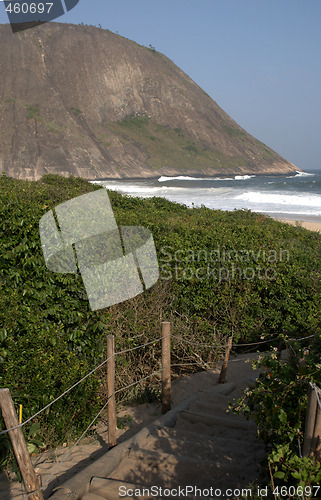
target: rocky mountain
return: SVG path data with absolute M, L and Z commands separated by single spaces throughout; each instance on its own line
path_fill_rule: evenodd
M 249 134 L 236 123 L 193 81 L 170 60 L 150 47 L 141 46 L 109 31 L 94 27 L 55 23 L 48 23 L 19 33 L 12 33 L 9 25 L 0 25 L 0 169 L 11 176 L 23 179 L 38 179 L 45 173 L 71 174 L 91 179 L 106 178 L 155 177 L 161 175 L 221 175 L 245 173 L 268 174 L 282 174 L 294 172 L 297 168 Z

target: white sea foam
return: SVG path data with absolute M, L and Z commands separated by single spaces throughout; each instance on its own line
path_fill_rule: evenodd
M 252 178 L 256 177 L 254 176 L 256 175 L 237 175 L 233 178 L 236 180 L 246 180 Z
M 197 181 L 203 181 L 222 180 L 232 180 L 235 178 L 228 177 L 230 178 L 215 177 L 203 178 L 205 177 L 200 177 L 180 176 L 170 177 L 168 176 L 162 176 L 158 178 L 158 182 L 168 182 L 174 180 L 178 180 Z
M 210 177 L 206 178 L 202 177 L 180 176 L 168 177 L 170 176 L 162 176 L 158 178 L 158 182 L 168 182 L 173 180 L 177 180 L 198 181 L 214 181 L 235 180 L 245 180 L 256 177 L 254 176 L 256 175 L 237 175 L 233 177 Z
M 216 177 L 209 180 L 216 180 L 220 181 L 229 180 L 235 180 L 234 178 L 230 177 L 224 178 L 220 177 Z
M 174 180 L 204 180 L 201 178 L 197 178 L 186 176 L 176 176 L 172 177 L 168 176 L 162 176 L 158 178 L 158 182 L 166 182 Z
M 305 172 L 304 171 L 300 172 L 301 171 L 296 171 L 296 173 L 295 177 L 300 176 L 314 176 L 317 174 Z
M 291 175 L 286 177 L 288 179 L 299 177 L 308 177 L 317 175 L 313 173 L 312 173 L 296 171 L 296 173 L 295 175 Z
M 187 190 L 183 187 L 159 186 L 155 186 L 147 184 L 142 181 L 141 183 L 133 183 L 117 181 L 94 181 L 91 183 L 100 184 L 108 189 L 117 191 L 125 194 L 129 194 L 135 196 L 140 196 L 149 197 L 161 195 L 164 195 L 171 192 L 177 193 L 186 191 Z
M 276 183 L 274 190 L 266 189 L 266 179 L 262 179 L 261 184 L 259 176 L 250 189 L 251 182 L 234 182 L 226 184 L 209 182 L 217 179 L 193 178 L 186 176 L 178 176 L 174 179 L 183 180 L 208 180 L 200 184 L 183 182 L 178 188 L 165 182 L 175 178 L 163 176 L 157 181 L 149 179 L 145 180 L 125 181 L 119 180 L 93 181 L 94 184 L 100 184 L 109 189 L 115 190 L 127 195 L 148 198 L 155 196 L 165 198 L 171 201 L 182 203 L 188 206 L 199 206 L 204 205 L 210 208 L 223 210 L 246 209 L 273 215 L 278 214 L 294 217 L 300 216 L 321 217 L 321 191 L 310 193 L 305 189 L 301 189 L 307 185 L 303 177 L 301 183 L 298 178 L 295 184 L 290 181 L 285 182 L 285 178 L 269 180 L 267 184 Z M 252 176 L 236 176 L 236 181 Z M 293 186 L 290 191 L 288 187 Z M 297 184 L 297 189 L 293 189 Z
M 268 193 L 260 191 L 252 191 L 239 194 L 233 198 L 236 200 L 240 200 L 260 205 L 264 204 L 269 206 L 274 205 L 284 205 L 302 207 L 318 207 L 321 211 L 321 196 L 316 194 L 310 194 L 306 193 L 298 194 L 282 193 L 272 192 Z

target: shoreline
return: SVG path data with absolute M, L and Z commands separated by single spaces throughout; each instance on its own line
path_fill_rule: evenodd
M 301 170 L 297 167 L 297 170 L 288 172 L 276 173 L 256 173 L 252 172 L 222 173 L 212 174 L 197 173 L 191 174 L 181 173 L 174 173 L 170 174 L 160 173 L 158 175 L 150 176 L 117 177 L 91 178 L 86 178 L 87 181 L 91 183 L 98 183 L 106 181 L 123 181 L 127 182 L 138 181 L 156 181 L 163 177 L 170 179 L 173 178 L 187 177 L 191 180 L 198 180 L 200 179 L 205 180 L 212 179 L 210 180 L 224 179 L 228 176 L 229 177 L 243 176 L 262 177 L 271 177 L 275 178 L 287 176 L 294 177 L 306 174 L 312 173 Z

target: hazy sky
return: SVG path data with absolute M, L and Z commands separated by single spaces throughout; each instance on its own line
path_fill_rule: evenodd
M 250 133 L 304 170 L 321 168 L 321 0 L 158 0 L 117 0 L 112 2 L 107 0 L 80 0 L 79 4 L 68 14 L 56 21 L 99 25 L 146 46 L 150 44 L 170 58 L 210 95 L 228 114 Z M 7 22 L 2 4 L 0 22 Z

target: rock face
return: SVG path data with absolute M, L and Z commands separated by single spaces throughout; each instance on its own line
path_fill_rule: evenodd
M 259 174 L 287 174 L 299 169 L 243 130 L 194 82 L 169 59 L 152 48 L 146 48 L 106 30 L 93 27 L 53 23 L 48 23 L 33 29 L 13 34 L 9 25 L 0 25 L 0 111 L 0 167 L 7 175 L 23 179 L 37 179 L 46 173 L 71 174 L 89 179 L 108 178 L 153 177 L 161 175 L 217 175 L 254 173 Z

